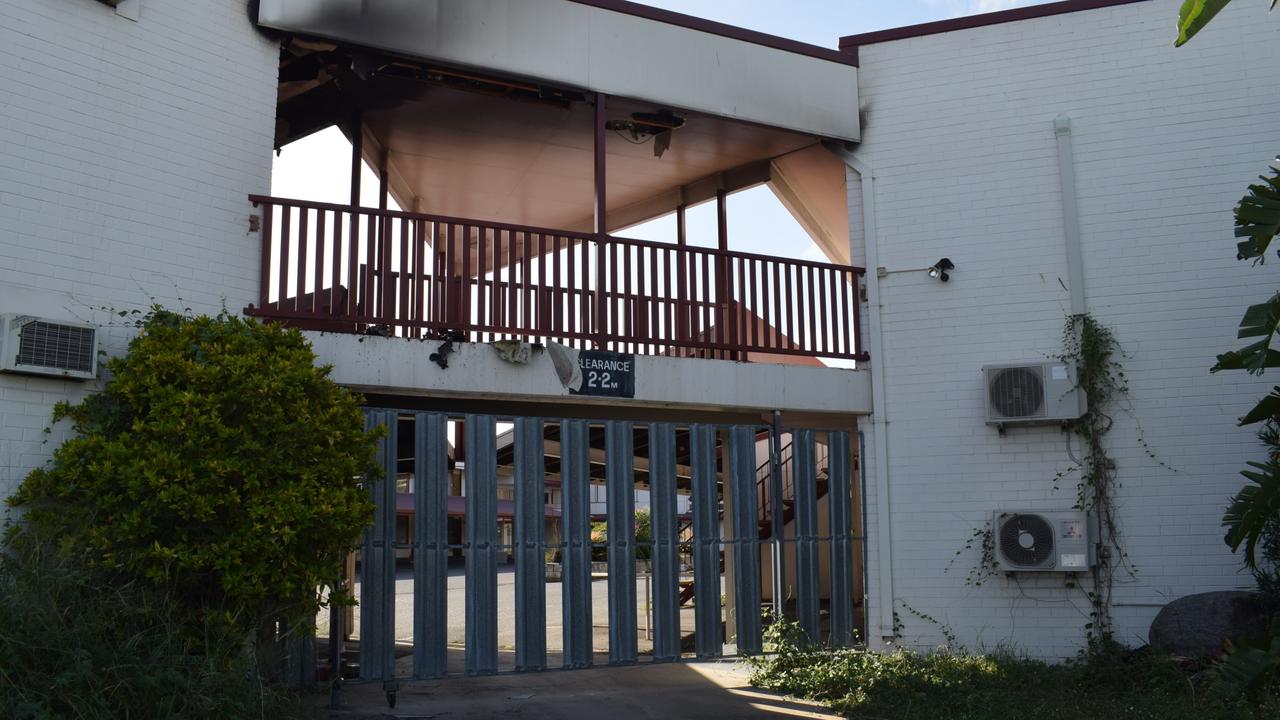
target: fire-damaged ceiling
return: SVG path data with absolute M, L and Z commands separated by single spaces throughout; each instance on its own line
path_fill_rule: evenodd
M 277 148 L 335 124 L 352 139 L 354 127 L 360 127 L 363 156 L 372 168 L 386 167 L 390 194 L 405 210 L 583 232 L 593 227 L 595 188 L 594 145 L 594 92 L 517 76 L 462 67 L 313 37 L 287 36 L 282 44 L 276 138 Z M 715 197 L 718 189 L 730 192 L 767 182 L 813 238 L 833 259 L 847 258 L 847 220 L 843 198 L 843 164 L 818 146 L 824 137 L 615 95 L 607 98 L 606 168 L 607 229 L 615 231 Z M 336 174 L 349 171 L 344 164 L 333 168 Z

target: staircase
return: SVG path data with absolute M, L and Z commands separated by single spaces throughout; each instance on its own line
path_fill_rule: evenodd
M 766 460 L 757 469 L 757 520 L 758 536 L 760 540 L 772 539 L 773 527 L 773 498 L 771 484 L 771 460 Z M 792 467 L 792 443 L 788 442 L 779 452 L 779 465 L 782 477 L 782 515 L 783 527 L 792 522 L 795 515 L 795 485 Z M 815 499 L 820 499 L 828 493 L 828 447 L 820 443 L 816 448 L 815 464 L 816 472 Z M 677 527 L 677 541 L 683 545 L 693 540 L 692 517 L 682 520 Z M 693 581 L 681 581 L 680 605 L 684 605 L 694 597 Z M 724 572 L 724 555 L 723 550 L 720 554 L 720 571 Z M 724 503 L 720 501 L 719 518 L 724 519 Z

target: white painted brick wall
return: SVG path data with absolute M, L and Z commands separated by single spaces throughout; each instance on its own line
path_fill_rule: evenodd
M 958 265 L 950 284 L 940 284 L 919 273 L 892 274 L 881 283 L 884 345 L 880 358 L 887 377 L 894 594 L 909 646 L 942 643 L 941 629 L 911 616 L 903 604 L 939 619 L 968 647 L 1007 645 L 1047 658 L 1071 655 L 1081 647 L 1090 604 L 1081 591 L 1064 588 L 1062 577 L 1000 578 L 973 589 L 963 582 L 978 553 L 967 550 L 947 572 L 949 560 L 996 507 L 1067 508 L 1074 502 L 1074 481 L 1053 493 L 1052 476 L 1071 465 L 1060 429 L 1013 429 L 1003 438 L 984 425 L 983 364 L 1036 360 L 1059 352 L 1062 323 L 1068 311 L 1062 217 L 1053 119 L 1061 113 L 1072 118 L 1089 309 L 1114 330 L 1127 355 L 1131 402 L 1117 410 L 1108 443 L 1118 462 L 1120 522 L 1136 576 L 1119 575 L 1115 589 L 1117 638 L 1141 645 L 1157 605 L 1188 593 L 1252 585 L 1222 541 L 1221 509 L 1243 482 L 1237 473 L 1260 449 L 1251 432 L 1234 423 L 1277 378 L 1207 373 L 1217 353 L 1237 345 L 1234 332 L 1243 308 L 1275 291 L 1275 273 L 1234 261 L 1231 208 L 1280 147 L 1280 97 L 1268 92 L 1267 73 L 1280 59 L 1280 17 L 1268 16 L 1264 4 L 1235 3 L 1186 48 L 1171 48 L 1177 3 L 1141 3 L 864 46 L 859 83 L 868 124 L 858 155 L 875 169 L 880 263 L 890 269 L 928 266 L 945 255 Z M 873 509 L 870 531 L 871 635 L 877 635 L 877 528 Z M 851 185 L 851 216 L 860 217 L 861 202 Z M 1147 457 L 1142 441 L 1172 470 Z
M 0 0 L 0 310 L 107 324 L 111 317 L 100 308 L 143 309 L 153 301 L 198 312 L 237 311 L 257 295 L 258 235 L 248 233 L 248 193 L 269 193 L 275 108 L 278 46 L 252 28 L 244 0 L 141 1 L 141 17 L 131 22 L 94 0 Z M 31 469 L 43 463 L 61 435 L 43 443 L 53 402 L 80 397 L 89 385 L 0 374 L 0 499 Z M 104 334 L 108 351 L 119 352 L 128 336 L 125 327 L 109 327 Z

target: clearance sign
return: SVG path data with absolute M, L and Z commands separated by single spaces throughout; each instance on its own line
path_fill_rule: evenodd
M 619 397 L 635 397 L 635 354 L 630 354 L 584 350 L 579 352 L 578 361 L 583 378 L 581 389 L 574 391 L 570 394 Z

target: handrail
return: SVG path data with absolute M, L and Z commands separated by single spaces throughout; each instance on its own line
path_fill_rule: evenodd
M 354 206 L 355 211 L 396 219 L 417 220 L 472 226 L 481 225 L 498 229 L 574 238 L 585 241 L 597 240 L 598 236 L 594 233 L 515 224 L 498 221 L 481 221 L 460 217 L 363 206 Z M 247 197 L 255 207 L 265 204 L 340 212 L 352 212 L 353 206 L 252 194 Z M 685 245 L 687 251 L 719 256 L 767 261 L 777 261 L 779 257 L 743 251 L 725 250 L 715 247 L 693 246 Z M 787 263 L 798 266 L 848 271 L 865 276 L 865 268 L 828 262 L 796 258 L 785 258 Z M 669 243 L 606 234 L 602 236 L 612 242 L 661 249 L 668 249 L 674 247 Z
M 857 330 L 860 317 L 858 282 L 865 269 L 837 264 L 440 215 L 252 195 L 248 199 L 262 210 L 261 287 L 259 302 L 244 312 L 310 329 L 422 338 L 460 331 L 465 340 L 483 342 L 500 339 L 555 340 L 575 347 L 655 355 L 698 355 L 746 361 L 752 353 L 865 360 Z

